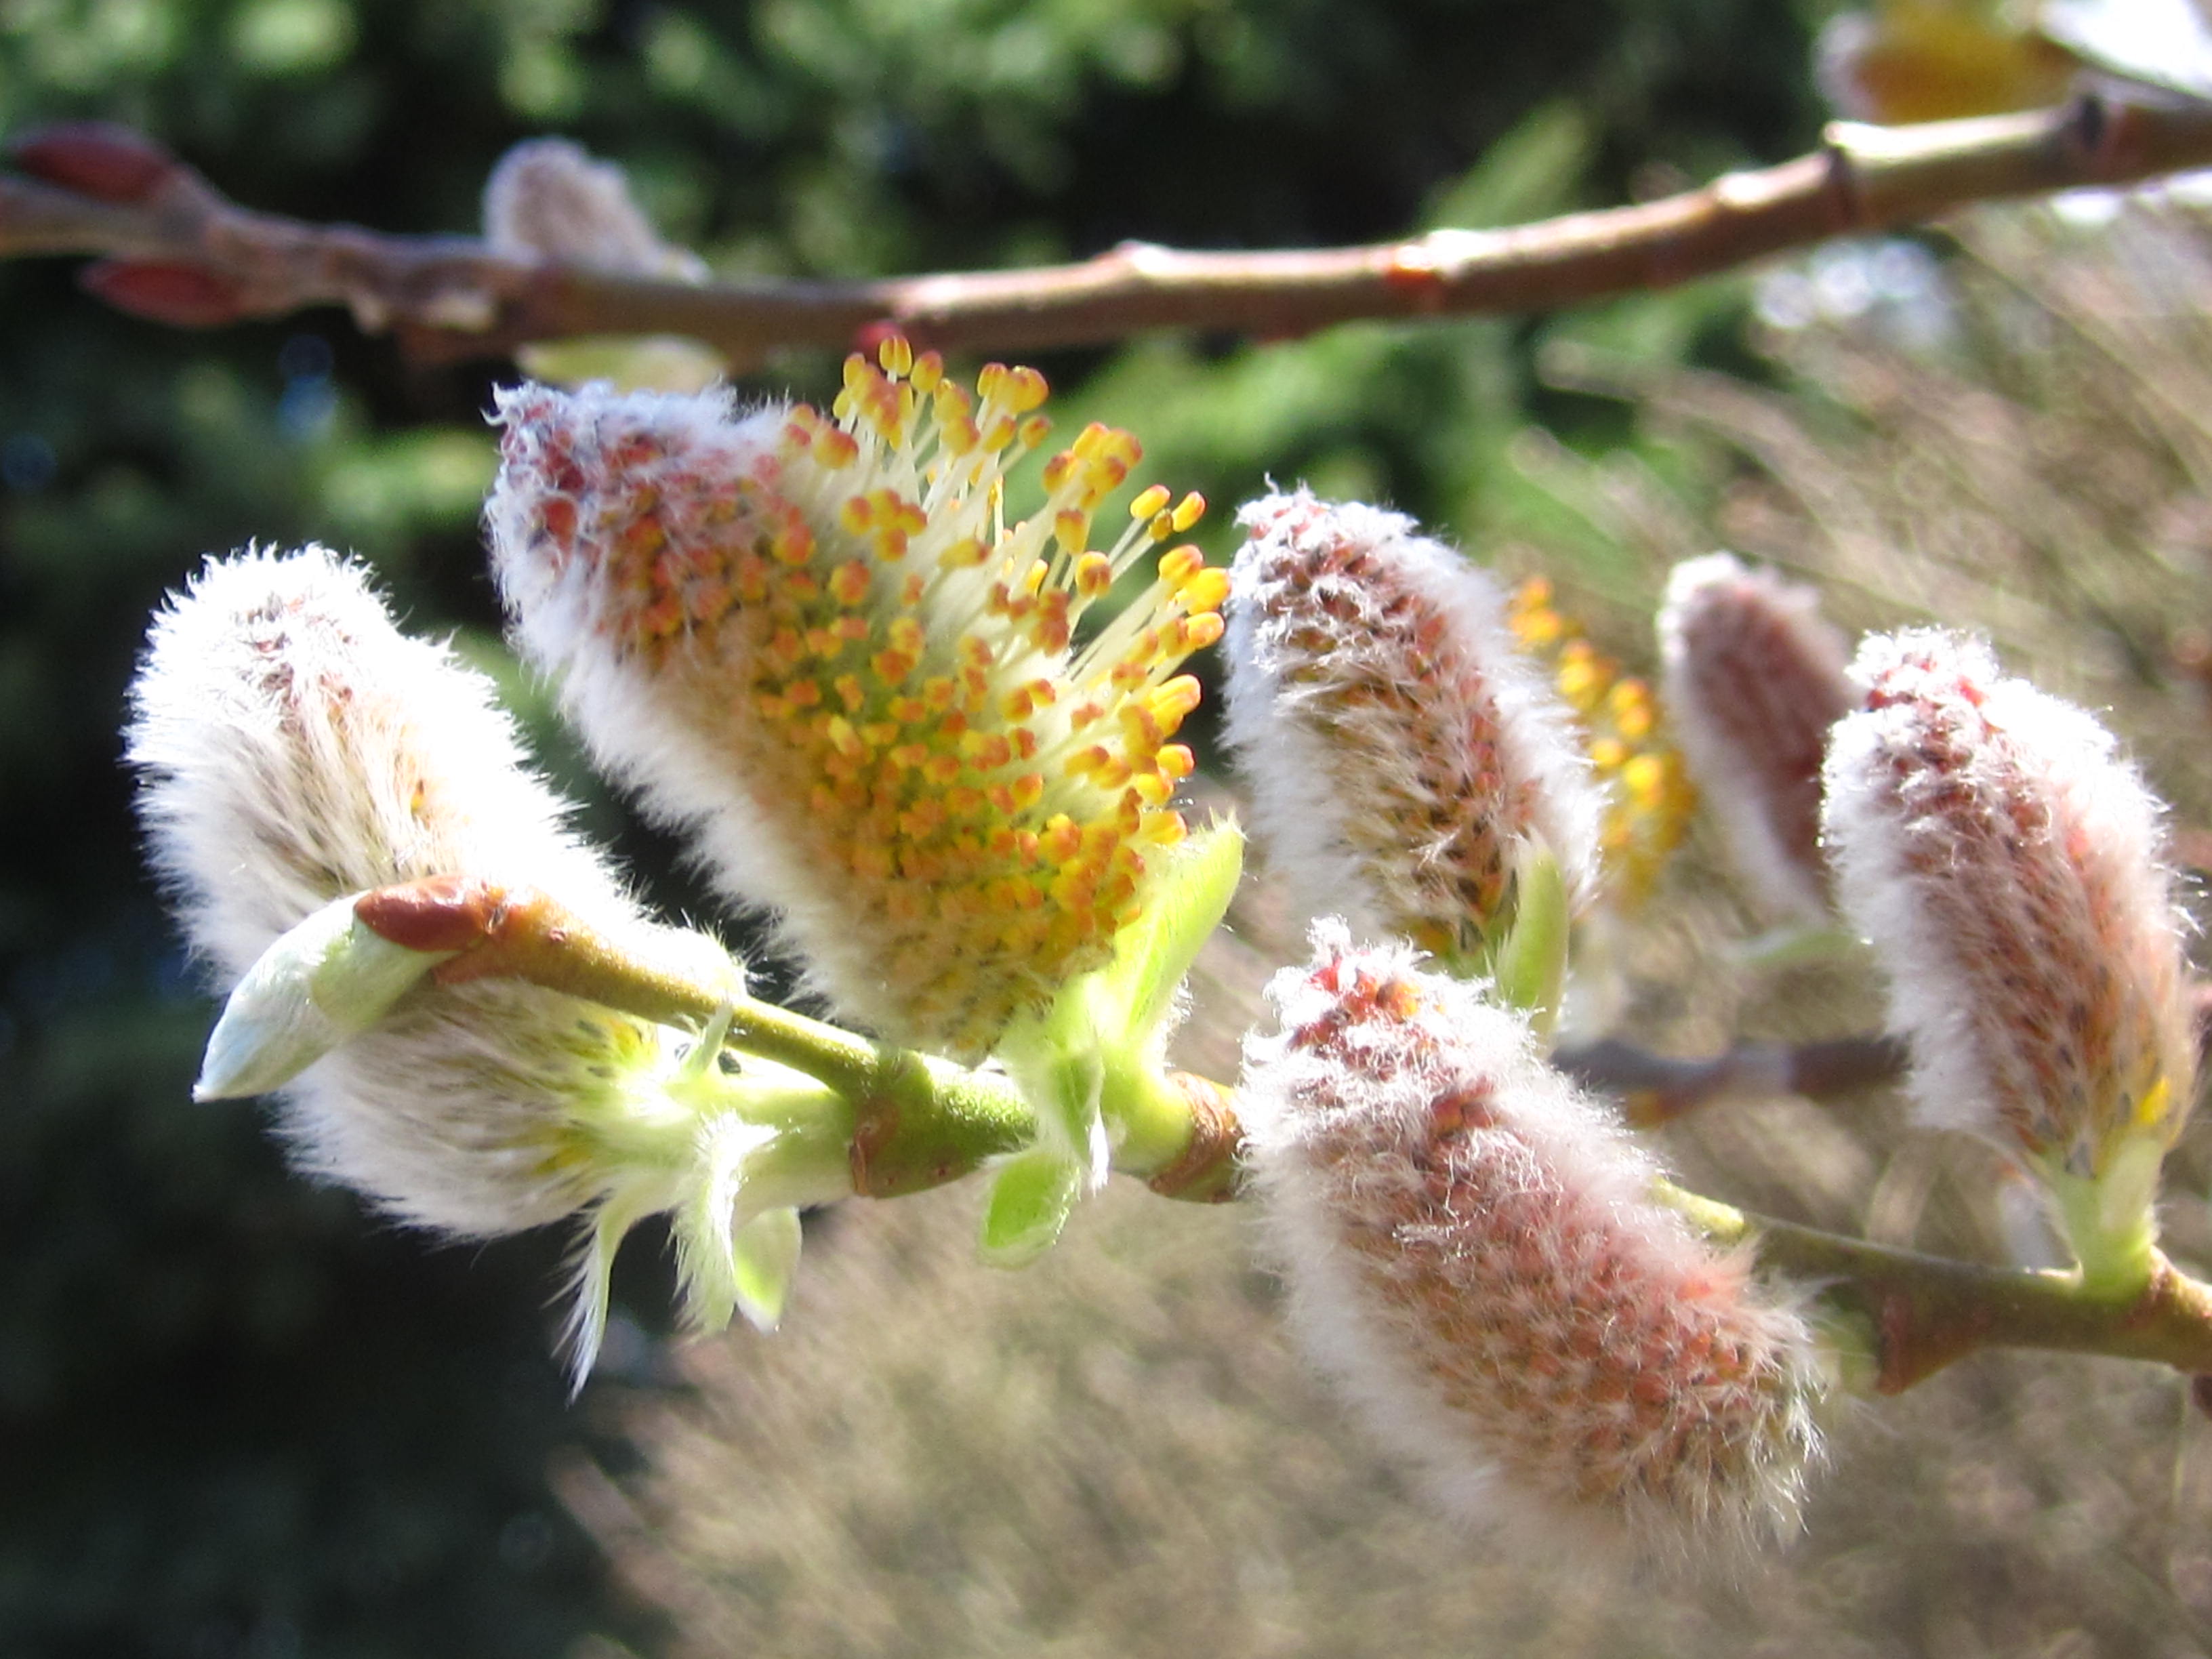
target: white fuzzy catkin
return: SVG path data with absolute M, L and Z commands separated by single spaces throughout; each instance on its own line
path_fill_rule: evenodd
M 1657 620 L 1664 701 L 1699 793 L 1717 817 L 1739 868 L 1762 904 L 1778 918 L 1816 926 L 1828 916 L 1826 875 L 1819 845 L 1822 766 L 1829 730 L 1856 702 L 1847 672 L 1849 649 L 1842 635 L 1819 615 L 1817 594 L 1720 552 L 1677 564 L 1670 576 Z
M 1496 583 L 1455 550 L 1418 534 L 1411 520 L 1363 505 L 1324 503 L 1303 489 L 1250 502 L 1237 519 L 1249 534 L 1231 569 L 1224 735 L 1251 789 L 1253 834 L 1306 915 L 1346 914 L 1364 932 L 1399 933 L 1443 956 L 1478 957 L 1503 905 L 1522 850 L 1540 836 L 1578 902 L 1595 888 L 1601 802 L 1564 707 L 1540 670 L 1520 652 Z
M 665 243 L 632 195 L 623 170 L 615 162 L 596 161 L 582 148 L 567 140 L 543 137 L 521 141 L 504 153 L 487 180 L 482 205 L 485 239 L 496 252 L 511 257 L 536 256 L 607 270 L 702 281 L 706 268 L 695 254 Z
M 718 949 L 689 936 L 647 927 L 608 868 L 566 828 L 568 808 L 532 773 L 488 682 L 441 647 L 399 634 L 359 568 L 320 548 L 212 560 L 155 620 L 133 693 L 126 753 L 140 775 L 139 806 L 155 865 L 178 905 L 190 942 L 225 989 L 292 925 L 346 893 L 434 876 L 473 874 L 539 887 L 598 927 L 653 951 L 694 952 L 701 972 L 732 973 Z M 610 1166 L 589 1155 L 592 1128 L 653 1099 L 659 1079 L 680 1060 L 678 1034 L 524 982 L 484 981 L 406 1000 L 383 1022 L 319 1061 L 286 1091 L 285 1132 L 301 1162 L 411 1222 L 472 1237 L 510 1232 L 587 1210 L 606 1195 Z
M 563 705 L 608 769 L 641 788 L 649 808 L 690 830 L 729 893 L 773 909 L 811 986 L 842 1014 L 900 1042 L 980 1059 L 1018 1015 L 1042 1006 L 1072 976 L 1105 962 L 1115 933 L 1134 917 L 1147 859 L 1184 834 L 1172 800 L 1194 761 L 1171 737 L 1199 697 L 1182 659 L 1217 636 L 1224 578 L 1188 544 L 1160 553 L 1152 588 L 1082 645 L 1073 636 L 1083 613 L 1158 544 L 1188 529 L 1202 503 L 1147 489 L 1106 551 L 1089 551 L 1092 516 L 1126 480 L 1139 451 L 1128 434 L 1092 426 L 1045 464 L 1042 509 L 1011 525 L 1002 513 L 1005 471 L 1046 432 L 1042 375 L 990 365 L 973 395 L 896 340 L 847 364 L 844 392 L 828 416 L 805 404 L 738 415 L 726 394 L 685 398 L 520 387 L 500 395 L 503 466 L 486 512 L 496 575 L 526 654 L 562 678 Z
M 1821 1382 L 1804 1321 L 1751 1280 L 1747 1255 L 1717 1251 L 1650 1195 L 1656 1169 L 1609 1113 L 1542 1060 L 1525 1019 L 1488 1003 L 1479 987 L 1417 970 L 1406 948 L 1356 949 L 1340 922 L 1316 926 L 1313 963 L 1279 974 L 1269 992 L 1279 1029 L 1249 1036 L 1238 1098 L 1267 1234 L 1291 1289 L 1291 1316 L 1310 1349 L 1386 1446 L 1407 1461 L 1450 1510 L 1528 1542 L 1569 1548 L 1608 1540 L 1642 1556 L 1720 1559 L 1796 1526 L 1804 1476 L 1820 1449 L 1812 1412 Z
M 1978 1133 L 2042 1172 L 2097 1178 L 2128 1142 L 2172 1143 L 2193 1097 L 2196 1057 L 2179 913 L 2163 859 L 2160 808 L 2106 730 L 2088 714 L 2000 671 L 1984 644 L 1938 629 L 1917 629 L 1865 640 L 1852 666 L 1865 706 L 1835 727 L 1826 765 L 1824 831 L 1844 910 L 1879 951 L 1891 976 L 1890 1023 L 1911 1045 L 1911 1091 L 1925 1123 Z

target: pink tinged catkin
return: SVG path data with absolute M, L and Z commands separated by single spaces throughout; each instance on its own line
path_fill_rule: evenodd
M 1290 1287 L 1291 1316 L 1309 1347 L 1384 1443 L 1410 1464 L 1451 1511 L 1547 1544 L 1613 1540 L 1638 1554 L 1699 1560 L 1767 1540 L 1796 1526 L 1805 1474 L 1820 1450 L 1812 1411 L 1821 1385 L 1812 1340 L 1802 1318 L 1751 1280 L 1745 1255 L 1717 1253 L 1650 1194 L 1656 1171 L 1610 1114 L 1541 1060 L 1525 1020 L 1486 1002 L 1481 988 L 1416 970 L 1406 948 L 1354 949 L 1340 923 L 1317 926 L 1314 963 L 1279 974 L 1269 991 L 1280 1030 L 1249 1037 L 1239 1103 L 1267 1236 Z
M 2160 805 L 2091 715 L 1999 671 L 1981 643 L 1930 629 L 1868 638 L 1852 665 L 1865 705 L 1836 726 L 1826 764 L 1825 833 L 1843 908 L 1881 953 L 1891 977 L 1891 1024 L 1912 1047 L 1911 1092 L 1924 1122 L 1982 1134 L 2044 1180 L 2103 1181 L 2131 1163 L 2136 1201 L 2148 1208 L 2158 1153 L 2178 1137 L 2193 1097 L 2196 1060 L 2182 946 L 2183 924 L 2163 862 Z
M 1559 863 L 1571 896 L 1585 898 L 1595 882 L 1601 800 L 1573 736 L 1570 716 L 1539 670 L 1518 649 L 1496 583 L 1455 550 L 1418 534 L 1411 520 L 1363 505 L 1324 503 L 1303 489 L 1250 502 L 1237 518 L 1249 535 L 1231 570 L 1225 736 L 1252 793 L 1252 832 L 1308 915 L 1345 915 L 1363 932 L 1397 933 L 1449 959 L 1480 960 L 1509 896 L 1519 859 L 1538 842 Z
M 127 745 L 154 862 L 174 899 L 193 950 L 228 988 L 283 932 L 335 900 L 358 890 L 439 875 L 476 874 L 541 887 L 596 925 L 655 954 L 681 951 L 702 972 L 735 973 L 712 944 L 647 926 L 605 865 L 566 829 L 567 807 L 531 771 L 488 683 L 440 646 L 400 635 L 356 566 L 313 547 L 291 555 L 255 551 L 211 562 L 156 618 L 133 690 Z M 611 1127 L 642 1113 L 665 1117 L 659 1084 L 683 1059 L 678 1034 L 520 982 L 483 981 L 416 996 L 314 1065 L 286 1090 L 285 1131 L 301 1162 L 411 1222 L 472 1237 L 502 1234 L 566 1217 L 603 1202 L 618 1176 L 599 1141 Z
M 1148 859 L 1184 834 L 1173 798 L 1194 762 L 1172 736 L 1199 696 L 1182 660 L 1218 636 L 1225 579 L 1188 545 L 1161 553 L 1152 586 L 1082 645 L 1073 636 L 1085 611 L 1157 544 L 1189 529 L 1203 503 L 1155 487 L 1138 495 L 1127 527 L 1102 551 L 1089 547 L 1093 516 L 1127 479 L 1139 452 L 1127 434 L 1094 426 L 1045 464 L 1042 510 L 1009 526 L 1002 511 L 1006 471 L 1046 434 L 1043 379 L 1031 370 L 988 366 L 974 395 L 894 340 L 871 362 L 856 356 L 828 416 L 804 404 L 738 415 L 726 395 L 687 398 L 523 387 L 501 395 L 503 466 L 487 511 L 495 572 L 526 653 L 562 677 L 564 705 L 605 766 L 641 790 L 651 809 L 690 828 L 728 892 L 773 910 L 811 984 L 840 1013 L 898 1042 L 977 1058 L 1075 975 L 1102 965 L 1136 909 Z
M 1717 817 L 1739 868 L 1760 902 L 1777 917 L 1807 924 L 1820 924 L 1828 915 L 1827 878 L 1820 848 L 1821 772 L 1829 730 L 1856 704 L 1844 636 L 1819 616 L 1816 594 L 1718 552 L 1675 567 L 1656 623 L 1663 667 L 1663 697 L 1698 788 Z

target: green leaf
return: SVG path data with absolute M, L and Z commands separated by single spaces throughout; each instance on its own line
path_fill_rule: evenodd
M 766 1211 L 736 1231 L 732 1242 L 731 1257 L 736 1304 L 749 1322 L 758 1330 L 773 1330 L 781 1321 L 801 1251 L 802 1229 L 799 1211 L 789 1206 Z
M 1170 1014 L 1179 987 L 1203 945 L 1222 921 L 1241 877 L 1243 837 L 1234 821 L 1216 822 L 1169 851 L 1147 872 L 1137 917 L 1116 935 L 1115 959 L 1096 975 L 1093 990 L 1097 1024 L 1109 1039 L 1134 1044 L 1149 1040 Z
M 1012 1156 L 996 1168 L 983 1221 L 980 1251 L 988 1264 L 1008 1268 L 1024 1267 L 1048 1250 L 1058 1239 L 1084 1186 L 1080 1164 L 1052 1147 L 1038 1146 Z
M 1540 842 L 1532 840 L 1522 855 L 1516 874 L 1516 896 L 1511 925 L 1493 957 L 1492 972 L 1500 995 L 1509 1003 L 1527 1012 L 1539 1033 L 1548 1036 L 1557 1015 L 1567 967 L 1571 913 L 1567 890 L 1556 858 Z

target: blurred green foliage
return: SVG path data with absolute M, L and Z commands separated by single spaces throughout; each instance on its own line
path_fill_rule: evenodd
M 452 630 L 512 686 L 565 780 L 591 788 L 500 647 L 475 522 L 492 454 L 481 415 L 502 364 L 423 371 L 332 313 L 201 337 L 103 313 L 51 262 L 0 267 L 0 1649 L 14 1656 L 531 1655 L 564 1652 L 596 1631 L 649 1652 L 654 1632 L 617 1605 L 547 1484 L 550 1460 L 592 1435 L 591 1398 L 568 1407 L 547 1351 L 561 1239 L 438 1249 L 284 1172 L 252 1107 L 193 1108 L 186 1090 L 211 1012 L 140 867 L 116 732 L 147 612 L 210 550 L 319 538 L 370 559 L 417 628 Z M 100 117 L 146 127 L 248 205 L 404 231 L 470 228 L 482 178 L 512 141 L 555 130 L 623 163 L 666 231 L 728 271 L 863 273 L 1081 256 L 1127 237 L 1220 247 L 1353 240 L 1431 222 L 1507 222 L 1802 149 L 1814 129 L 1805 70 L 1808 16 L 1757 0 L 1565 0 L 1545 8 L 1436 0 L 0 0 L 0 132 L 61 117 Z M 1738 301 L 1720 285 L 1553 321 L 1347 328 L 1297 343 L 1163 339 L 1044 364 L 1070 392 L 1061 420 L 1115 419 L 1146 438 L 1157 476 L 1231 504 L 1273 476 L 1388 501 L 1469 535 L 1556 510 L 1510 462 L 1510 443 L 1534 416 L 1593 446 L 1623 435 L 1616 409 L 1536 389 L 1532 347 L 1562 332 L 1664 358 L 1729 355 Z M 704 908 L 659 841 L 595 794 L 589 813 L 678 908 Z M 658 1264 L 634 1245 L 625 1294 L 635 1328 L 665 1326 Z M 651 1341 L 614 1352 L 617 1381 L 653 1385 Z M 833 365 L 799 358 L 760 385 L 820 386 Z

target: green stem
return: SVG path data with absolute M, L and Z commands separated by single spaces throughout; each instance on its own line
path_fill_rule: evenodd
M 2146 1278 L 2122 1296 L 2084 1282 L 2079 1273 L 1988 1267 L 1921 1255 L 1760 1217 L 1661 1182 L 1656 1194 L 1718 1243 L 1750 1243 L 1762 1261 L 1820 1287 L 1821 1299 L 1863 1318 L 1873 1335 L 1880 1392 L 1898 1393 L 1982 1347 L 2009 1346 L 2091 1353 L 2158 1362 L 2191 1373 L 2212 1373 L 2212 1288 L 2184 1274 L 2154 1248 Z
M 866 1196 L 893 1197 L 946 1182 L 1034 1142 L 1034 1117 L 1006 1078 L 872 1041 L 732 992 L 735 981 L 705 983 L 686 971 L 637 959 L 541 895 L 447 879 L 366 895 L 356 914 L 396 944 L 460 952 L 434 972 L 447 983 L 492 976 L 518 977 L 655 1022 L 706 1024 L 726 1011 L 734 1046 L 815 1078 L 850 1103 L 850 1189 Z M 1656 1194 L 1717 1243 L 1750 1244 L 1764 1262 L 1819 1287 L 1820 1301 L 1866 1331 L 1879 1390 L 1897 1393 L 1981 1347 L 2004 1346 L 2094 1353 L 2162 1363 L 2188 1372 L 2212 1374 L 2212 1287 L 2185 1276 L 2152 1248 L 2142 1274 L 2124 1284 L 2086 1281 L 2081 1273 L 1986 1267 L 1935 1258 L 1770 1219 L 1662 1182 Z M 1122 1133 L 1115 1166 L 1176 1197 L 1212 1199 L 1235 1195 L 1239 1130 L 1227 1090 L 1190 1074 L 1131 1069 L 1106 1079 Z

